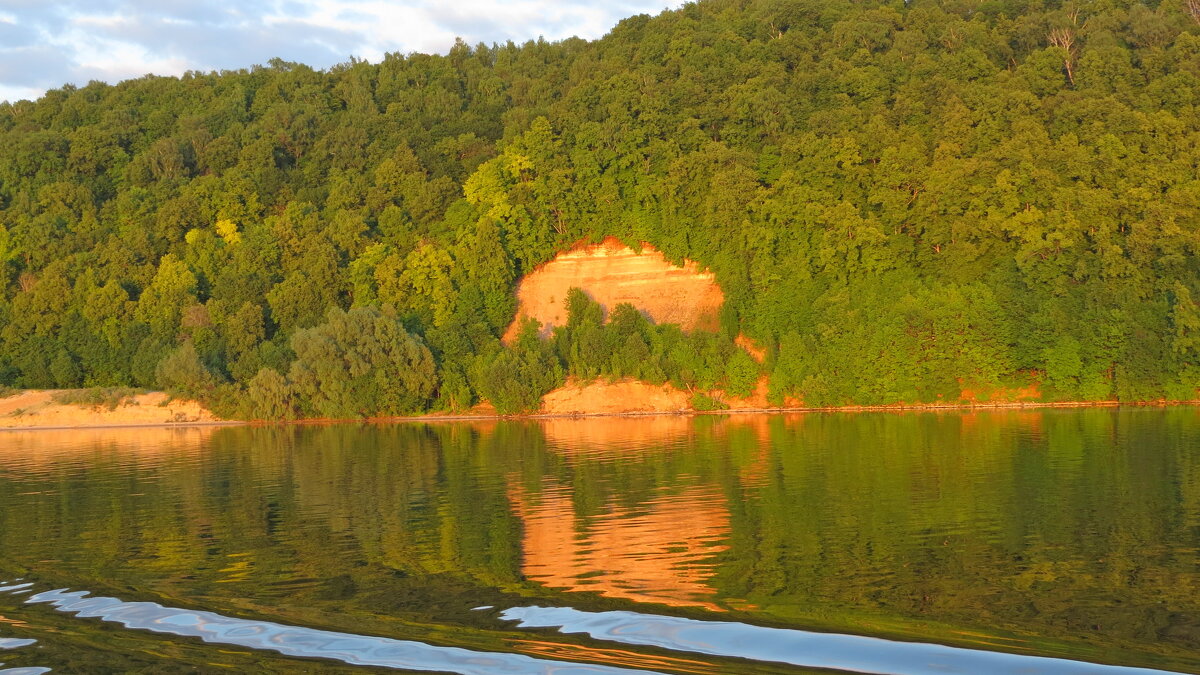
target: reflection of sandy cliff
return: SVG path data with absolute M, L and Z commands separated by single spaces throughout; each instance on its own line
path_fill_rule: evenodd
M 601 450 L 619 455 L 650 448 L 671 449 L 699 435 L 707 436 L 724 441 L 731 437 L 739 437 L 756 444 L 768 442 L 772 427 L 794 431 L 806 418 L 805 413 L 755 413 L 724 416 L 713 416 L 705 420 L 703 428 L 698 426 L 697 418 L 683 415 L 661 415 L 564 418 L 539 420 L 549 444 L 561 452 L 575 455 L 581 450 Z
M 766 480 L 769 462 L 772 429 L 794 433 L 805 420 L 804 413 L 785 414 L 748 414 L 710 417 L 702 428 L 698 428 L 696 418 L 677 415 L 652 415 L 632 417 L 609 417 L 548 419 L 540 421 L 548 445 L 561 455 L 576 457 L 586 456 L 599 461 L 627 461 L 631 458 L 672 451 L 700 437 L 735 446 L 754 448 L 749 462 L 738 465 L 739 476 L 744 487 L 759 486 Z
M 75 458 L 92 458 L 100 454 L 114 453 L 125 457 L 168 458 L 193 454 L 200 451 L 217 428 L 216 427 L 167 427 L 10 431 L 0 432 L 0 468 L 11 470 L 55 464 Z
M 580 452 L 603 451 L 623 455 L 641 451 L 648 447 L 669 447 L 686 439 L 693 433 L 693 423 L 690 418 L 676 415 L 654 415 L 656 416 L 548 419 L 541 421 L 547 443 L 565 454 L 576 454 Z
M 698 606 L 720 609 L 710 601 L 716 590 L 707 584 L 715 570 L 710 556 L 729 548 L 721 542 L 730 534 L 729 515 L 722 496 L 703 488 L 690 488 L 680 493 L 668 494 L 633 508 L 609 504 L 602 513 L 585 524 L 577 521 L 569 491 L 548 487 L 535 496 L 516 483 L 510 487 L 509 496 L 514 509 L 524 526 L 522 572 L 527 578 L 547 586 L 572 591 L 597 592 L 605 596 L 677 606 Z

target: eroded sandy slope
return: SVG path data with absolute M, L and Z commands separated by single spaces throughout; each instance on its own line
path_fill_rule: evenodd
M 190 401 L 172 400 L 163 392 L 151 392 L 128 397 L 115 407 L 57 403 L 54 399 L 56 392 L 51 390 L 27 390 L 0 400 L 0 428 L 53 427 L 79 427 L 172 424 L 218 421 L 216 417 L 197 403 Z
M 504 336 L 506 343 L 514 336 L 518 325 L 526 317 L 534 317 L 542 323 L 547 335 L 554 326 L 564 325 L 567 317 L 564 302 L 569 288 L 578 287 L 609 311 L 619 303 L 630 303 L 651 318 L 656 324 L 675 323 L 688 331 L 698 329 L 715 330 L 724 297 L 711 272 L 701 271 L 696 263 L 687 260 L 682 266 L 673 265 L 656 248 L 644 243 L 640 254 L 614 238 L 607 238 L 603 243 L 580 246 L 565 252 L 528 274 L 519 284 L 517 317 Z

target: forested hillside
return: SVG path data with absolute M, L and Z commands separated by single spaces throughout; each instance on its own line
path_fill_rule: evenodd
M 1038 376 L 1047 399 L 1192 399 L 1200 379 L 1200 2 L 1102 0 L 913 0 L 909 3 L 835 0 L 707 0 L 655 17 L 629 17 L 602 40 L 455 47 L 445 56 L 391 54 L 377 65 L 355 60 L 324 73 L 296 63 L 56 89 L 37 101 L 0 104 L 0 385 L 30 388 L 101 386 L 162 387 L 209 401 L 229 415 L 342 417 L 465 408 L 486 397 L 504 412 L 528 409 L 566 376 L 634 376 L 696 390 L 752 386 L 759 367 L 732 340 L 741 331 L 765 347 L 772 397 L 797 396 L 814 405 L 955 399 L 963 386 L 986 390 Z M 720 333 L 686 333 L 620 308 L 608 324 L 588 298 L 575 295 L 570 325 L 545 342 L 531 326 L 508 348 L 497 339 L 514 316 L 517 278 L 572 245 L 613 235 L 713 269 L 727 297 Z

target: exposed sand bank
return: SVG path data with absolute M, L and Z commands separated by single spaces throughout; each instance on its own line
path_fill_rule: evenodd
M 584 384 L 572 381 L 563 386 L 548 393 L 544 398 L 541 413 L 555 415 L 601 414 L 655 412 L 686 412 L 690 409 L 688 393 L 674 388 L 668 384 L 656 385 L 637 381 L 625 380 L 611 383 L 602 380 Z
M 728 407 L 722 410 L 696 411 L 691 406 L 691 394 L 669 386 L 629 380 L 614 382 L 599 381 L 585 384 L 571 382 L 547 395 L 540 411 L 523 415 L 501 416 L 486 402 L 462 412 L 442 412 L 408 417 L 341 420 L 297 420 L 301 424 L 332 424 L 352 422 L 388 423 L 411 421 L 494 421 L 509 418 L 555 420 L 589 418 L 610 425 L 614 418 L 638 418 L 639 429 L 657 418 L 655 424 L 671 426 L 670 420 L 682 420 L 691 415 L 735 415 L 739 413 L 886 412 L 931 411 L 1141 406 L 1200 405 L 1200 400 L 1131 402 L 1091 401 L 1047 402 L 1029 398 L 1031 391 L 1023 388 L 1013 399 L 990 398 L 986 403 L 971 399 L 964 390 L 963 400 L 932 403 L 821 407 L 805 406 L 801 400 L 789 399 L 780 407 L 766 401 L 766 378 L 762 378 L 750 398 L 734 398 L 719 391 L 705 392 Z M 194 401 L 171 401 L 164 392 L 152 392 L 134 395 L 115 408 L 53 402 L 54 391 L 30 390 L 0 400 L 0 432 L 68 433 L 77 429 L 124 429 L 135 432 L 161 428 L 252 424 L 256 421 L 221 420 Z
M 164 392 L 150 392 L 125 397 L 114 409 L 104 405 L 68 404 L 56 402 L 55 397 L 62 392 L 54 390 L 26 390 L 0 400 L 0 429 L 47 428 L 65 428 L 178 425 L 222 422 L 214 415 L 195 401 L 173 400 Z
M 668 384 L 658 385 L 627 379 L 611 382 L 601 379 L 586 384 L 570 380 L 562 387 L 551 391 L 544 397 L 541 415 L 589 415 L 643 413 L 694 413 L 691 403 L 693 393 L 678 389 Z M 790 398 L 781 406 L 772 405 L 767 399 L 768 381 L 765 376 L 760 378 L 754 391 L 748 397 L 734 397 L 720 390 L 698 392 L 719 401 L 731 411 L 793 409 L 804 407 L 800 400 Z

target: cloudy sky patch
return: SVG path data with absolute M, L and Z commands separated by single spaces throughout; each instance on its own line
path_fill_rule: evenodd
M 390 2 L 380 0 L 71 0 L 0 0 L 0 100 L 33 99 L 68 82 L 82 87 L 92 80 L 115 82 L 148 74 L 178 75 L 190 70 L 204 71 L 246 68 L 277 57 L 323 69 L 349 60 L 351 56 L 376 62 L 389 52 L 446 52 L 458 36 L 470 44 L 578 37 L 593 39 L 602 36 L 624 17 L 642 13 L 654 14 L 683 4 L 678 0 L 618 0 L 614 2 L 579 0 L 406 0 Z

